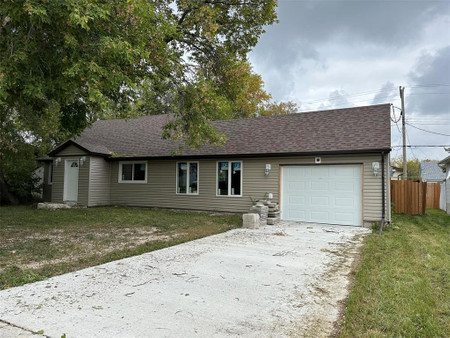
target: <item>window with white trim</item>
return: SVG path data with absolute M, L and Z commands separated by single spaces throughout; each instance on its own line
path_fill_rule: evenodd
M 147 183 L 147 162 L 119 162 L 119 183 Z
M 242 196 L 242 161 L 217 161 L 217 196 Z
M 177 194 L 198 194 L 198 186 L 199 166 L 199 162 L 177 162 L 177 185 L 176 190 Z

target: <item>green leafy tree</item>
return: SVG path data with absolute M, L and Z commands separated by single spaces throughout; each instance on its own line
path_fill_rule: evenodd
M 220 144 L 225 140 L 209 125 L 212 120 L 235 117 L 235 110 L 240 108 L 243 115 L 250 116 L 268 100 L 261 87 L 251 87 L 258 84 L 258 78 L 248 67 L 246 56 L 264 31 L 264 27 L 276 21 L 276 0 L 178 0 L 172 1 L 154 0 L 105 1 L 99 0 L 9 0 L 0 2 L 0 183 L 1 199 L 16 202 L 11 195 L 12 173 L 7 172 L 4 161 L 12 159 L 11 155 L 26 157 L 20 149 L 25 144 L 33 145 L 40 154 L 70 136 L 75 135 L 98 118 L 125 117 L 158 113 L 172 113 L 176 119 L 166 126 L 165 137 L 183 138 L 188 146 L 195 147 L 207 142 Z M 238 78 L 255 82 L 253 84 L 237 83 Z
M 415 158 L 414 158 L 407 161 L 407 169 L 408 179 L 413 180 L 417 180 L 419 177 L 419 169 L 420 163 L 419 159 Z M 399 158 L 392 158 L 391 161 L 391 165 L 399 168 L 403 168 L 403 162 L 401 157 L 397 157 Z

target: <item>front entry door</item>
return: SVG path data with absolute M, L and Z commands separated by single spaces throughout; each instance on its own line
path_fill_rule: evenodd
M 79 166 L 79 160 L 66 160 L 65 163 L 64 189 L 64 201 L 71 202 L 77 202 L 78 198 L 78 188 Z

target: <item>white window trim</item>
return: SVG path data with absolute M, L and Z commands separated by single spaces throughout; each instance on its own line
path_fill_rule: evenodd
M 177 195 L 199 195 L 200 186 L 199 181 L 200 183 L 200 169 L 199 162 L 197 161 L 177 161 L 176 164 L 176 185 L 175 190 Z M 186 163 L 187 165 L 187 173 L 186 190 L 188 190 L 189 189 L 190 167 L 189 167 L 191 163 L 196 163 L 197 165 L 197 191 L 196 193 L 192 193 L 187 191 L 186 193 L 182 193 L 178 192 L 178 179 L 179 181 L 178 172 L 178 167 L 179 163 Z
M 52 177 L 53 172 L 54 168 L 54 166 L 53 161 L 50 165 L 49 163 L 48 169 L 49 167 L 48 174 L 47 183 L 48 185 L 52 185 L 53 184 Z
M 242 197 L 243 195 L 243 161 L 239 160 L 218 160 L 220 161 L 216 161 L 215 172 L 216 170 L 216 197 Z M 228 168 L 229 166 L 228 175 L 228 195 L 219 195 L 218 192 L 218 184 L 219 186 L 218 177 L 218 163 L 221 162 L 227 162 L 229 163 Z M 240 195 L 231 195 L 231 174 L 232 170 L 230 170 L 231 166 L 231 162 L 232 163 L 240 163 L 241 165 L 241 175 L 240 179 L 241 193 Z
M 118 179 L 118 183 L 122 183 L 141 184 L 145 184 L 147 183 L 148 169 L 148 165 L 147 161 L 119 161 Z M 145 164 L 145 180 L 122 180 L 122 165 L 125 164 Z M 134 176 L 134 169 L 133 167 L 132 174 L 132 179 Z

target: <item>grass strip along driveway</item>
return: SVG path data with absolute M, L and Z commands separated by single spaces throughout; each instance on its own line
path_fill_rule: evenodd
M 348 299 L 347 313 L 344 326 L 341 332 L 341 337 L 450 337 L 450 216 L 439 210 L 429 210 L 425 215 L 419 216 L 394 215 L 392 225 L 384 229 L 383 236 L 378 236 L 375 232 L 367 238 L 360 267 L 357 273 L 354 288 Z
M 114 207 L 107 207 L 80 209 L 38 210 L 34 207 L 0 207 L 0 289 L 21 285 L 64 273 L 159 249 L 230 230 L 241 225 L 241 216 L 233 214 L 220 214 L 153 209 Z

